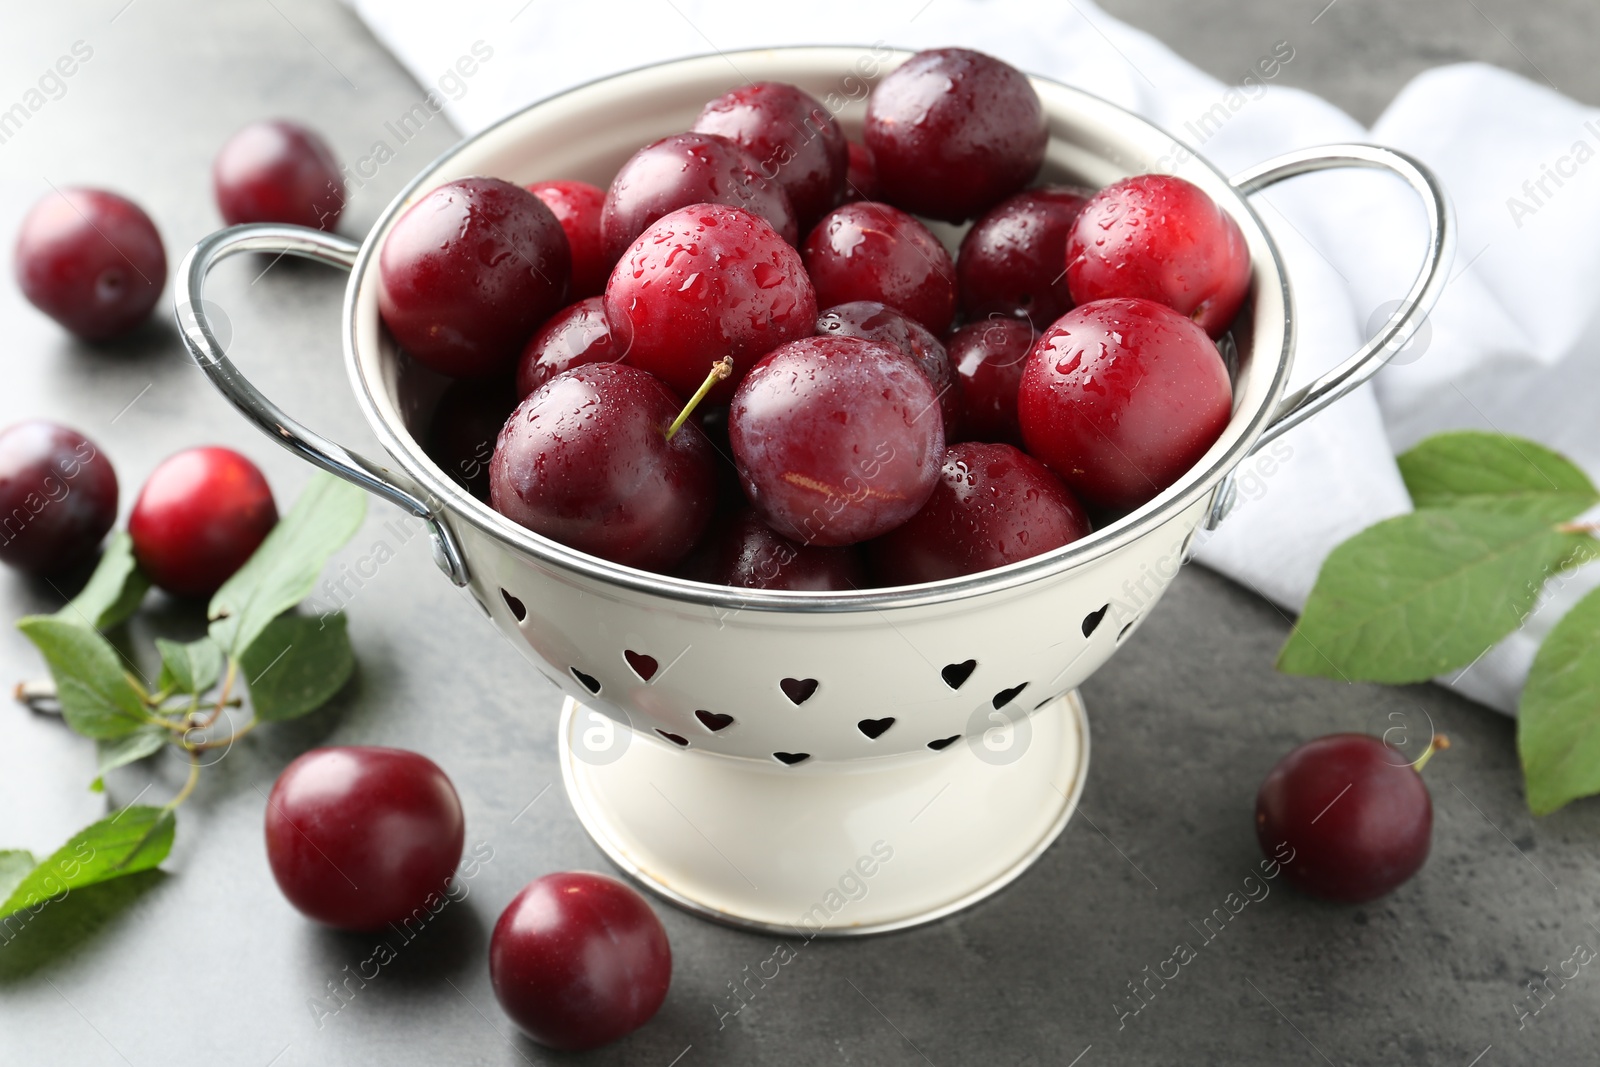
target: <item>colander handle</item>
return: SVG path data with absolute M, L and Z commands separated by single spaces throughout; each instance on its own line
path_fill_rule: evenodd
M 204 298 L 205 282 L 212 268 L 223 260 L 246 251 L 294 256 L 352 270 L 360 245 L 344 237 L 303 227 L 275 224 L 246 224 L 215 232 L 197 243 L 179 267 L 179 285 L 174 297 L 177 322 L 186 347 L 217 389 L 252 423 L 292 453 L 386 500 L 424 521 L 429 529 L 435 561 L 457 587 L 468 583 L 468 570 L 460 546 L 449 527 L 409 480 L 319 435 L 284 413 L 276 404 L 260 393 L 229 359 L 213 331 Z
M 1455 231 L 1449 200 L 1438 180 L 1425 165 L 1403 152 L 1373 145 L 1352 143 L 1302 149 L 1267 160 L 1232 177 L 1231 182 L 1243 195 L 1252 195 L 1286 179 L 1317 171 L 1348 167 L 1387 170 L 1405 181 L 1423 202 L 1429 235 L 1422 267 L 1411 287 L 1382 330 L 1335 369 L 1281 399 L 1271 421 L 1252 449 L 1251 454 L 1371 379 L 1394 356 L 1412 340 L 1448 282 L 1447 269 L 1454 255 Z M 1232 506 L 1235 491 L 1232 473 L 1218 486 L 1208 526 L 1214 528 Z

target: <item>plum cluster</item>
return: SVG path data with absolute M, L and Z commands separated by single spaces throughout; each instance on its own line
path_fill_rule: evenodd
M 861 143 L 850 142 L 824 105 L 793 84 L 749 84 L 709 102 L 690 129 L 639 148 L 604 190 L 578 181 L 544 181 L 524 188 L 489 176 L 458 179 L 430 191 L 395 222 L 379 253 L 379 311 L 397 343 L 415 359 L 455 380 L 439 407 L 426 442 L 436 462 L 503 515 L 544 536 L 612 562 L 715 584 L 754 588 L 842 590 L 937 581 L 1004 566 L 1066 545 L 1167 490 L 1213 446 L 1232 414 L 1231 376 L 1214 340 L 1230 327 L 1248 292 L 1251 262 L 1240 227 L 1197 186 L 1175 177 L 1142 174 L 1097 190 L 1037 183 L 1050 139 L 1042 103 L 1028 79 L 1006 63 L 967 49 L 919 52 L 873 87 Z M 924 219 L 970 225 L 954 257 Z

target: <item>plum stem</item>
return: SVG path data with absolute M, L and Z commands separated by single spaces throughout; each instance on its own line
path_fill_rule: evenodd
M 1413 765 L 1413 769 L 1420 774 L 1435 753 L 1450 748 L 1450 743 L 1446 735 L 1436 735 L 1431 742 L 1427 750 Z
M 14 699 L 19 703 L 38 713 L 56 715 L 60 714 L 58 697 L 54 681 L 46 678 L 46 680 L 25 680 L 17 683 L 13 692 Z
M 692 396 L 677 417 L 669 426 L 665 432 L 666 439 L 670 441 L 675 434 L 688 419 L 698 405 L 717 383 L 729 377 L 733 369 L 733 360 L 728 356 L 714 363 L 707 377 Z

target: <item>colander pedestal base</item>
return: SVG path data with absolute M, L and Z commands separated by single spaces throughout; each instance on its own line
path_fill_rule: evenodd
M 1008 750 L 984 749 L 983 738 L 958 742 L 936 755 L 789 767 L 695 752 L 637 732 L 618 759 L 600 765 L 581 758 L 577 738 L 590 719 L 585 708 L 568 698 L 559 730 L 563 780 L 578 817 L 600 848 L 629 876 L 667 901 L 717 922 L 804 938 L 885 932 L 933 921 L 982 900 L 1019 876 L 1060 835 L 1081 793 L 1088 757 L 1088 730 L 1082 702 L 1074 691 L 1031 714 Z

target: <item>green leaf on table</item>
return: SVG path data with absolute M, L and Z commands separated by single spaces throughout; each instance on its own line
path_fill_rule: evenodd
M 94 572 L 84 587 L 57 615 L 69 621 L 79 621 L 97 630 L 108 629 L 126 620 L 140 605 L 152 584 L 134 559 L 131 537 L 125 532 L 117 532 L 108 544 Z
M 162 667 L 157 689 L 162 692 L 174 691 L 195 695 L 203 694 L 219 681 L 224 665 L 223 652 L 210 637 L 203 637 L 193 642 L 181 643 L 159 638 L 155 641 L 162 659 Z
M 1554 625 L 1538 650 L 1520 699 L 1517 735 L 1529 806 L 1536 815 L 1548 814 L 1575 799 L 1600 792 L 1600 591 L 1591 592 Z
M 1417 509 L 1464 508 L 1527 516 L 1553 524 L 1570 520 L 1600 502 L 1600 493 L 1581 469 L 1565 457 L 1533 441 L 1497 433 L 1466 431 L 1434 434 L 1397 458 L 1400 470 Z
M 210 635 L 226 653 L 238 656 L 281 614 L 297 605 L 311 593 L 329 557 L 352 537 L 365 517 L 366 500 L 364 491 L 328 473 L 316 473 L 289 513 L 284 516 L 253 555 L 214 595 L 209 605 Z
M 334 612 L 323 616 L 284 615 L 274 620 L 240 656 L 241 670 L 248 685 L 254 714 L 258 720 L 277 721 L 299 717 L 323 705 L 341 689 L 353 672 L 355 662 L 343 613 Z
M 162 808 L 135 805 L 103 819 L 82 830 L 61 848 L 29 871 L 0 903 L 0 919 L 76 889 L 155 867 L 170 853 L 175 827 L 174 813 Z
M 1547 577 L 1600 556 L 1600 543 L 1586 535 L 1560 532 L 1543 519 L 1467 509 L 1417 512 L 1383 521 L 1337 546 L 1324 563 L 1300 619 L 1278 658 L 1277 668 L 1286 673 L 1398 684 L 1423 681 L 1471 662 L 1523 623 Z
M 133 732 L 146 723 L 141 694 L 127 674 L 123 660 L 110 643 L 91 627 L 56 616 L 26 616 L 17 623 L 18 628 L 37 646 L 45 658 L 54 679 L 63 718 L 76 733 L 95 738 L 114 738 Z
M 23 850 L 0 850 L 0 900 L 7 898 L 27 874 L 36 866 L 36 862 L 30 852 Z
M 119 737 L 98 739 L 96 743 L 98 771 L 97 783 L 110 771 L 148 756 L 158 751 L 174 737 L 172 732 L 160 726 L 148 725 Z

